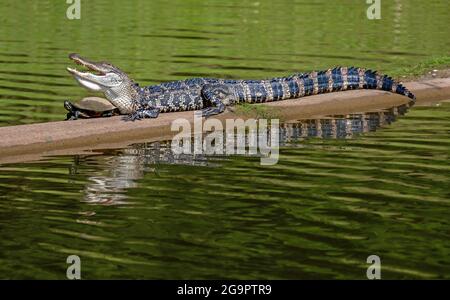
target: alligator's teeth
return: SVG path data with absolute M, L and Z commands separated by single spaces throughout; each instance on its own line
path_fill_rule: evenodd
M 73 68 L 68 67 L 65 69 L 71 73 L 77 75 L 85 75 L 90 73 L 87 72 L 82 72 L 78 70 Z
M 83 75 L 89 74 L 93 74 L 99 76 L 106 75 L 103 72 L 94 70 L 88 70 L 93 72 L 83 72 L 78 70 L 74 68 L 66 67 L 67 71 L 73 74 L 85 74 Z
M 77 72 L 77 70 L 69 67 L 65 68 L 67 69 L 67 71 L 73 74 Z

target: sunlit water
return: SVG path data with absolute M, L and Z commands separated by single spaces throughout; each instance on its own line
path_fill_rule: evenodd
M 175 156 L 166 142 L 133 145 L 126 149 L 104 151 L 102 155 L 52 157 L 36 162 L 0 166 L 0 278 L 65 278 L 67 255 L 77 254 L 82 258 L 82 278 L 353 278 L 366 279 L 367 256 L 374 254 L 381 257 L 383 278 L 450 278 L 450 251 L 449 138 L 450 104 L 445 102 L 438 105 L 413 107 L 403 116 L 404 108 L 346 116 L 330 116 L 283 125 L 281 133 L 282 146 L 278 163 L 273 166 L 261 166 L 258 156 Z M 448 54 L 450 48 L 448 4 L 444 1 L 383 1 L 382 21 L 367 21 L 365 1 L 343 1 L 340 5 L 325 1 L 203 1 L 126 1 L 82 1 L 82 19 L 70 21 L 65 18 L 66 1 L 11 1 L 2 1 L 0 19 L 0 126 L 64 119 L 63 99 L 78 99 L 88 94 L 65 71 L 68 53 L 77 52 L 90 58 L 107 60 L 123 68 L 143 85 L 198 76 L 237 78 L 263 78 L 340 65 L 356 65 L 391 72 L 437 55 Z
M 444 102 L 438 106 L 414 108 L 404 116 L 399 116 L 404 110 L 393 109 L 361 115 L 331 116 L 317 120 L 305 120 L 282 126 L 280 133 L 282 146 L 278 165 L 262 167 L 257 156 L 218 157 L 173 155 L 168 142 L 138 144 L 122 150 L 107 151 L 102 155 L 55 157 L 39 162 L 0 166 L 0 182 L 1 273 L 4 278 L 65 278 L 66 256 L 73 254 L 82 256 L 83 278 L 365 278 L 368 255 L 376 254 L 382 258 L 384 278 L 448 278 L 450 261 L 449 224 L 449 136 L 450 104 Z
M 199 1 L 189 0 L 167 1 L 110 1 L 104 0 L 82 1 L 81 20 L 67 20 L 66 15 L 67 1 L 29 1 L 3 0 L 0 6 L 0 126 L 33 122 L 65 119 L 63 101 L 67 99 L 75 100 L 87 96 L 87 91 L 77 85 L 65 68 L 71 64 L 67 54 L 74 52 L 96 60 L 106 60 L 124 69 L 141 85 L 146 85 L 198 76 L 234 78 L 266 78 L 339 66 L 359 66 L 390 73 L 436 56 L 449 55 L 450 41 L 448 34 L 450 19 L 447 1 L 398 0 L 382 1 L 382 20 L 368 20 L 366 14 L 368 5 L 362 0 L 330 1 L 326 0 L 316 1 L 285 0 L 279 1 Z

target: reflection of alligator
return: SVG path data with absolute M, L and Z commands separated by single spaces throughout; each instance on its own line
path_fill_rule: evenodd
M 142 178 L 146 173 L 153 172 L 158 173 L 158 165 L 170 164 L 175 165 L 208 166 L 217 165 L 223 157 L 217 157 L 213 159 L 209 156 L 201 154 L 174 154 L 171 147 L 171 140 L 133 145 L 125 149 L 114 151 L 112 156 L 105 155 L 83 156 L 76 156 L 74 164 L 71 169 L 72 174 L 80 172 L 79 166 L 90 160 L 95 160 L 95 165 L 102 169 L 93 176 L 89 176 L 89 182 L 84 189 L 85 196 L 84 201 L 94 204 L 111 205 L 118 205 L 128 203 L 126 190 L 139 186 L 136 181 Z M 406 104 L 398 107 L 378 111 L 347 115 L 336 115 L 328 116 L 318 119 L 312 119 L 298 120 L 297 122 L 281 124 L 279 132 L 279 142 L 281 146 L 294 143 L 309 137 L 334 138 L 349 138 L 356 134 L 368 132 L 395 121 L 396 117 L 405 113 L 408 107 Z
M 108 100 L 120 110 L 121 114 L 129 114 L 129 119 L 156 118 L 160 112 L 181 111 L 202 109 L 203 116 L 209 116 L 221 113 L 225 110 L 225 107 L 240 102 L 260 103 L 301 97 L 316 94 L 354 89 L 377 89 L 397 93 L 415 99 L 414 95 L 401 84 L 386 75 L 380 75 L 373 71 L 352 67 L 339 67 L 326 71 L 314 72 L 264 80 L 237 80 L 225 79 L 197 78 L 171 82 L 147 87 L 141 87 L 128 77 L 126 73 L 108 63 L 103 62 L 95 63 L 82 58 L 76 54 L 71 54 L 69 58 L 92 71 L 99 73 L 82 72 L 71 68 L 66 68 L 81 85 L 90 90 L 103 92 Z
M 125 191 L 138 186 L 136 181 L 142 178 L 146 172 L 157 172 L 157 164 L 176 164 L 198 166 L 202 166 L 211 165 L 204 155 L 175 154 L 171 151 L 171 141 L 163 141 L 157 142 L 131 145 L 129 148 L 114 151 L 114 155 L 110 157 L 103 155 L 75 156 L 75 160 L 70 169 L 70 173 L 73 174 L 80 172 L 79 166 L 95 159 L 95 165 L 101 166 L 101 171 L 89 177 L 89 182 L 84 189 L 84 201 L 92 204 L 113 205 L 127 204 Z
M 407 104 L 385 110 L 345 115 L 336 115 L 328 116 L 318 119 L 312 119 L 298 120 L 294 122 L 282 124 L 280 130 L 280 144 L 298 141 L 304 138 L 310 137 L 329 138 L 349 138 L 362 133 L 371 132 L 376 130 L 384 125 L 389 124 L 395 121 L 397 116 L 407 113 L 408 106 Z

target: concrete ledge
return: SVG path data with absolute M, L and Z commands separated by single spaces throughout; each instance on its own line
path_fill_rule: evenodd
M 70 154 L 108 148 L 119 148 L 136 142 L 162 140 L 170 139 L 175 133 L 170 131 L 171 122 L 177 118 L 184 118 L 193 122 L 194 112 L 163 113 L 156 119 L 149 119 L 133 122 L 126 122 L 120 117 L 54 122 L 4 127 L 0 127 L 0 163 L 14 162 L 32 160 L 48 155 Z M 285 120 L 290 120 L 304 118 L 313 118 L 325 115 L 355 113 L 390 107 L 409 102 L 406 97 L 378 90 L 356 90 L 350 91 L 317 95 L 302 98 L 263 104 L 274 108 L 279 116 Z M 441 78 L 418 82 L 409 82 L 404 85 L 417 96 L 417 103 L 432 102 L 450 99 L 450 78 Z M 221 120 L 238 117 L 235 113 L 227 112 L 217 117 Z

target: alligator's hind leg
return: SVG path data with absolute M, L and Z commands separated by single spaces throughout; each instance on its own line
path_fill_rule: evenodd
M 235 103 L 235 97 L 231 87 L 223 84 L 218 85 L 205 85 L 202 89 L 201 93 L 204 103 L 203 105 L 207 107 L 202 110 L 202 116 L 207 117 L 214 115 L 220 114 L 220 113 L 224 112 L 226 106 L 230 105 Z
M 160 110 L 157 108 L 148 108 L 146 109 L 140 109 L 129 115 L 125 117 L 124 118 L 125 121 L 133 121 L 142 119 L 147 118 L 157 118 L 159 114 Z

